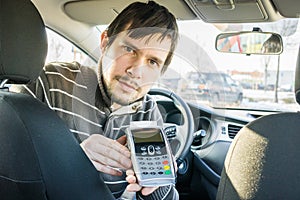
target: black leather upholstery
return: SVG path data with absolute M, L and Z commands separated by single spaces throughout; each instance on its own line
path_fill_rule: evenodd
M 0 91 L 0 199 L 20 199 L 24 200 L 45 199 L 55 200 L 72 199 L 86 200 L 101 199 L 113 199 L 113 197 L 104 183 L 101 177 L 84 153 L 76 140 L 61 119 L 51 110 L 45 105 L 28 95 Z M 43 66 L 46 54 L 47 44 L 44 25 L 37 10 L 29 0 L 0 0 L 0 14 L 1 18 L 0 35 L 0 79 L 8 79 L 13 83 L 25 83 L 38 77 L 38 75 Z

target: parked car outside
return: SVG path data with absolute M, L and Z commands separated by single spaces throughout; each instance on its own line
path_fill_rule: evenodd
M 188 74 L 186 79 L 190 82 L 185 86 L 184 86 L 183 90 L 188 93 L 192 93 L 200 99 L 204 101 L 209 101 L 213 105 L 226 104 L 230 104 L 235 103 L 240 104 L 243 99 L 243 89 L 240 83 L 229 76 L 228 74 L 220 72 L 221 73 L 215 72 L 202 72 L 196 73 L 192 72 Z

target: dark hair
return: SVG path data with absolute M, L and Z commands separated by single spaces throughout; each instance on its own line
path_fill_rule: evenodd
M 109 39 L 107 46 L 109 46 L 114 42 L 115 36 L 123 31 L 128 30 L 129 37 L 134 38 L 141 38 L 150 35 L 150 36 L 157 33 L 161 33 L 161 37 L 158 39 L 162 40 L 167 37 L 170 37 L 171 41 L 171 47 L 162 69 L 162 73 L 166 71 L 167 67 L 170 63 L 173 56 L 173 53 L 177 44 L 178 38 L 178 29 L 177 25 L 176 20 L 173 14 L 168 11 L 168 9 L 160 5 L 153 1 L 150 1 L 146 3 L 139 2 L 135 2 L 126 7 L 112 22 L 107 29 L 107 35 Z

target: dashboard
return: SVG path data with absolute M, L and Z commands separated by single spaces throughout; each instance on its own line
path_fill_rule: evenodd
M 190 149 L 190 155 L 186 157 L 183 163 L 179 166 L 178 173 L 178 185 L 180 185 L 179 191 L 184 190 L 192 184 L 199 184 L 199 180 L 201 180 L 201 184 L 209 193 L 209 199 L 215 199 L 219 182 L 227 152 L 231 143 L 241 128 L 256 118 L 271 113 L 258 111 L 226 109 L 218 109 L 206 106 L 207 105 L 199 105 L 188 103 L 194 119 L 194 129 L 193 142 Z M 161 112 L 165 123 L 169 125 L 170 124 L 182 125 L 184 123 L 184 119 L 179 109 L 174 105 L 172 101 L 164 100 L 156 101 Z M 194 195 L 199 195 L 198 191 L 194 191 Z

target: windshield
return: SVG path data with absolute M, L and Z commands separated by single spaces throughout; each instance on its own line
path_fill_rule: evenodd
M 294 94 L 294 81 L 295 69 L 298 52 L 300 36 L 300 32 L 297 19 L 288 19 L 272 23 L 238 24 L 210 24 L 199 21 L 179 21 L 180 40 L 173 60 L 167 71 L 161 79 L 158 86 L 168 88 L 173 90 L 187 100 L 188 102 L 205 104 L 217 108 L 229 108 L 273 110 L 285 111 L 289 110 L 293 111 L 297 110 L 298 106 L 295 101 Z M 274 32 L 280 34 L 283 40 L 283 53 L 279 55 L 251 55 L 228 53 L 220 53 L 215 50 L 215 42 L 216 36 L 220 33 L 228 31 L 252 31 L 253 27 L 258 27 L 265 32 Z

